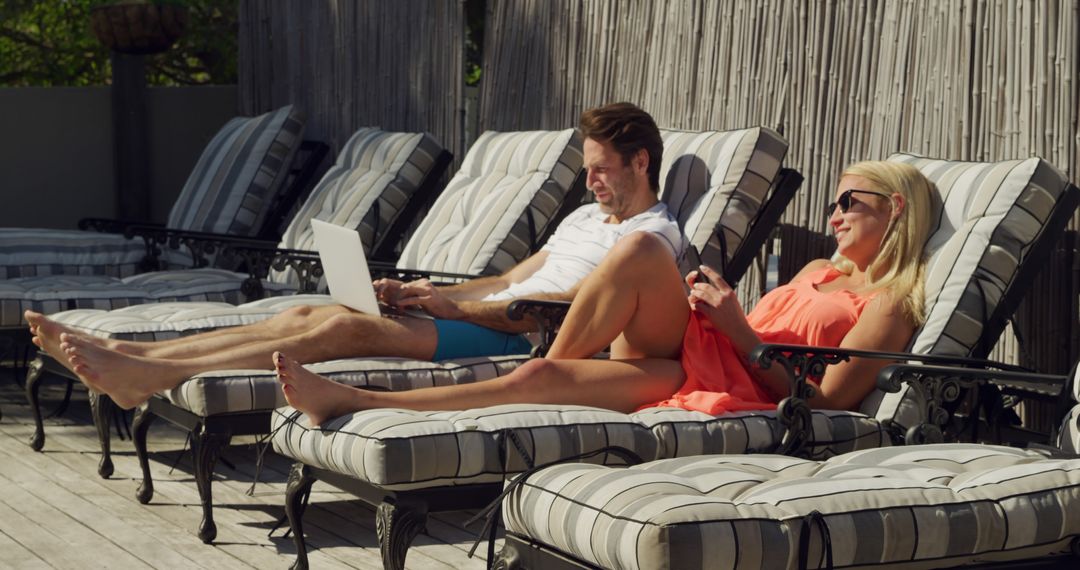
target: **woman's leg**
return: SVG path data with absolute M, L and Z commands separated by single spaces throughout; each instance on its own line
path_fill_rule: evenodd
M 475 383 L 425 388 L 398 392 L 369 391 L 336 383 L 307 370 L 295 361 L 280 353 L 274 353 L 274 365 L 286 398 L 292 406 L 306 414 L 313 425 L 320 425 L 328 419 L 365 409 L 384 408 L 401 408 L 421 411 L 430 410 L 458 410 L 516 403 L 583 405 L 629 412 L 647 403 L 667 398 L 683 384 L 684 377 L 680 362 L 666 359 L 647 359 L 622 361 L 533 359 L 504 377 Z
M 667 246 L 656 237 L 644 232 L 635 232 L 619 240 L 602 262 L 583 282 L 547 358 L 553 359 L 588 358 L 610 345 L 612 359 L 678 358 L 681 342 L 689 317 L 689 310 L 682 278 Z

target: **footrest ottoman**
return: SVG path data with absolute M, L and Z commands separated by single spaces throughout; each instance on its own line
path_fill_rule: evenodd
M 857 451 L 819 462 L 772 455 L 734 455 L 691 457 L 654 461 L 625 469 L 585 464 L 564 464 L 541 469 L 517 484 L 502 501 L 508 540 L 500 558 L 504 568 L 527 568 L 565 564 L 611 568 L 728 568 L 867 567 L 928 568 L 1073 555 L 1080 529 L 1080 460 L 1050 459 L 1034 451 L 970 444 L 944 444 Z

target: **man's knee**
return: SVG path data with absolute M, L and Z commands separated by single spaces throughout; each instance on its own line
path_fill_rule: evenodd
M 615 257 L 638 258 L 645 256 L 663 256 L 672 259 L 671 248 L 662 238 L 649 232 L 637 231 L 621 237 L 612 248 L 611 255 Z
M 322 306 L 302 305 L 288 308 L 273 318 L 273 325 L 279 329 L 282 334 L 289 335 L 302 333 L 314 329 L 329 319 L 341 315 Z

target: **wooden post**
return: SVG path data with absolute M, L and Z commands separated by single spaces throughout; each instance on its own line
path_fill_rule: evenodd
M 146 124 L 147 118 L 145 95 L 146 91 L 144 56 L 120 53 L 112 50 L 112 103 L 114 146 L 114 174 L 116 181 L 116 214 L 118 218 L 128 220 L 149 220 L 150 210 L 149 173 Z

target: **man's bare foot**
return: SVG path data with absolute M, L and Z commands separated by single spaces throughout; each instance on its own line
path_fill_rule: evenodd
M 273 356 L 274 368 L 286 399 L 291 406 L 305 414 L 312 427 L 318 427 L 330 419 L 363 409 L 363 390 L 337 383 L 316 374 L 304 368 L 296 361 L 279 352 L 274 352 Z
M 146 401 L 155 393 L 165 388 L 163 383 L 180 374 L 180 379 L 187 375 L 170 369 L 168 363 L 148 358 L 123 354 L 101 346 L 80 335 L 63 333 L 60 338 L 60 346 L 72 369 L 84 383 L 97 391 L 105 393 L 119 406 L 126 409 L 132 408 Z
M 26 309 L 24 316 L 29 325 L 33 343 L 41 349 L 60 362 L 67 365 L 67 357 L 60 348 L 60 336 L 65 333 L 72 334 L 79 334 L 78 331 L 49 319 L 45 315 Z
M 107 349 L 130 355 L 145 355 L 140 343 L 97 337 L 55 321 L 42 314 L 27 309 L 23 314 L 29 325 L 33 343 L 54 358 L 61 360 L 62 352 L 59 352 L 60 336 L 65 333 L 81 336 L 88 342 Z

